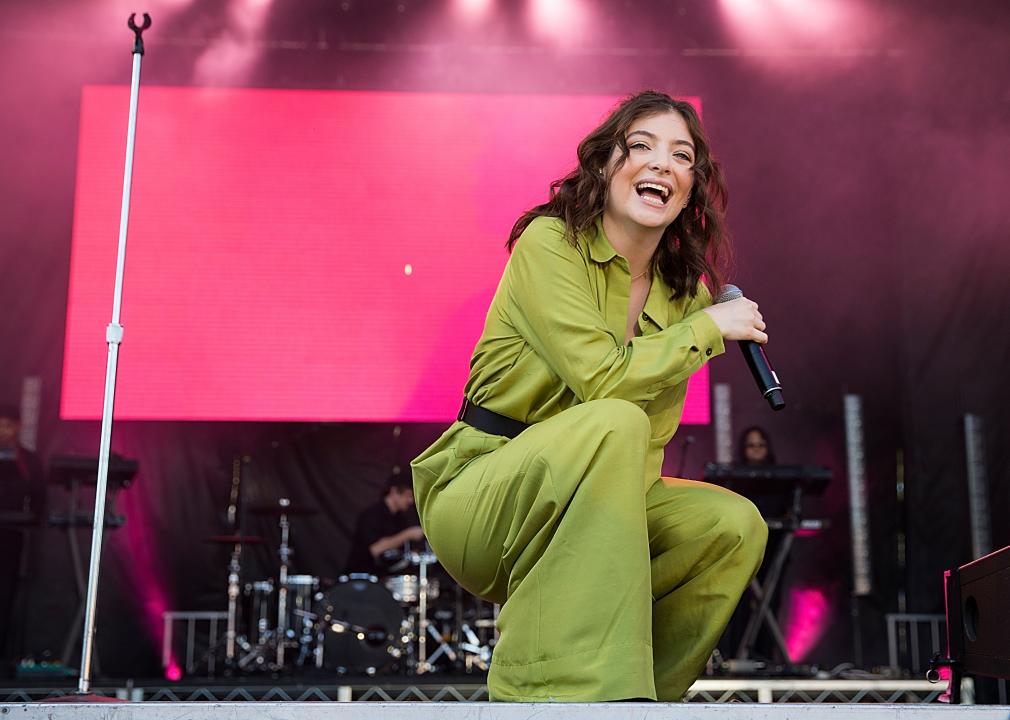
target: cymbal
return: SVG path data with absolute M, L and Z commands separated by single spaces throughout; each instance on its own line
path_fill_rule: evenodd
M 263 537 L 251 535 L 218 535 L 208 538 L 205 542 L 225 544 L 261 544 L 267 542 Z
M 296 515 L 305 516 L 318 514 L 319 510 L 311 507 L 294 505 L 269 504 L 253 505 L 247 509 L 249 512 L 256 515 L 271 515 L 275 516 L 284 515 Z

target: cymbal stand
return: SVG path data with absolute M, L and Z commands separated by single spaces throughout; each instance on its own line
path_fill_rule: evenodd
M 288 567 L 290 558 L 293 552 L 289 545 L 289 533 L 290 525 L 287 513 L 281 512 L 279 522 L 281 533 L 281 540 L 279 550 L 280 563 L 278 589 L 277 655 L 277 665 L 283 668 L 285 649 L 285 645 L 287 638 L 287 593 Z M 279 503 L 282 508 L 290 507 L 290 500 L 286 498 L 280 498 Z
M 427 606 L 429 583 L 427 575 L 428 565 L 432 563 L 434 556 L 428 547 L 426 552 L 416 554 L 417 562 L 419 569 L 419 590 L 418 594 L 419 608 L 418 635 L 418 659 L 416 669 L 417 674 L 433 671 L 433 663 L 443 654 L 447 656 L 451 662 L 456 662 L 456 653 L 449 644 L 445 642 L 427 616 Z M 429 634 L 438 645 L 431 657 L 427 657 L 427 638 Z
M 418 647 L 418 655 L 416 669 L 416 674 L 422 674 L 431 670 L 431 667 L 427 660 L 427 631 L 429 622 L 427 616 L 428 583 L 427 574 L 427 564 L 423 557 L 419 568 L 418 619 L 418 629 L 417 633 Z
M 225 664 L 230 667 L 235 659 L 237 616 L 237 608 L 240 591 L 240 576 L 241 570 L 240 559 L 242 544 L 237 542 L 233 545 L 228 571 L 228 597 Z
M 315 630 L 318 619 L 318 614 L 305 610 L 295 609 L 292 614 L 301 621 L 301 632 L 296 636 L 299 647 L 299 652 L 295 662 L 296 667 L 304 667 L 311 663 L 317 667 L 321 666 L 321 648 L 317 646 Z
M 472 667 L 476 667 L 483 671 L 488 671 L 491 658 L 491 648 L 486 644 L 482 644 L 479 638 L 474 631 L 468 624 L 464 623 L 461 628 L 461 633 L 466 640 L 459 643 L 459 648 L 465 655 L 464 663 L 468 672 L 472 671 Z
M 474 668 L 484 671 L 488 670 L 495 638 L 487 638 L 489 628 L 494 628 L 498 605 L 491 605 L 495 618 L 485 618 L 484 607 L 490 603 L 469 594 L 457 585 L 455 605 L 455 630 L 453 636 L 453 641 L 462 657 L 463 669 L 468 673 L 473 672 Z M 467 620 L 463 602 L 464 594 L 468 596 L 472 603 L 472 621 Z
M 240 589 L 240 578 L 241 574 L 240 557 L 242 547 L 241 543 L 235 543 L 230 559 L 228 573 L 228 599 L 226 645 L 226 666 L 231 667 L 235 658 L 235 652 L 237 621 L 237 606 Z M 230 529 L 234 532 L 238 527 L 238 504 L 241 485 L 241 460 L 236 456 L 232 463 L 232 474 L 227 513 L 227 522 Z

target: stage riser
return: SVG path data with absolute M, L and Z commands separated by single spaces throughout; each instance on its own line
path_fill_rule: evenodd
M 487 685 L 465 682 L 421 683 L 390 682 L 336 685 L 272 684 L 191 685 L 179 684 L 163 685 L 127 682 L 123 685 L 95 687 L 93 694 L 122 701 L 194 703 L 273 702 L 360 701 L 395 703 L 423 701 L 439 702 L 450 701 L 477 703 L 488 701 Z M 824 704 L 867 703 L 915 705 L 936 703 L 948 687 L 943 683 L 931 683 L 924 680 L 843 679 L 825 680 L 793 679 L 733 679 L 699 680 L 692 685 L 686 699 L 693 704 L 726 703 L 815 703 Z M 45 686 L 0 688 L 0 704 L 44 702 L 57 697 L 72 701 L 77 686 Z M 963 704 L 973 704 L 975 693 L 972 678 L 962 680 L 961 695 Z
M 765 704 L 663 704 L 659 703 L 537 704 L 443 703 L 300 703 L 239 703 L 171 703 L 75 704 L 71 703 L 0 705 L 0 716 L 28 720 L 237 720 L 529 720 L 534 717 L 540 720 L 845 720 L 1005 720 L 1010 716 L 1010 706 L 889 705 Z

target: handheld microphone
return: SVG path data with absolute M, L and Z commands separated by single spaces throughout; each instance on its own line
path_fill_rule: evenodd
M 739 344 L 747 364 L 763 397 L 767 400 L 772 410 L 777 411 L 785 407 L 781 384 L 761 344 L 750 340 L 740 340 Z M 721 303 L 743 297 L 742 291 L 736 285 L 728 284 L 723 286 L 717 302 Z

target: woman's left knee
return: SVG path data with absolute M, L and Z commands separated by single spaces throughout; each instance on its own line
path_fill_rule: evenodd
M 759 559 L 763 556 L 768 536 L 768 527 L 756 506 L 748 499 L 736 494 L 728 494 L 722 502 L 720 527 L 726 542 L 736 550 L 751 554 Z

